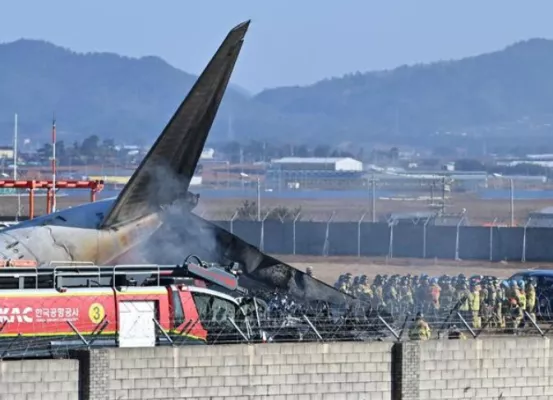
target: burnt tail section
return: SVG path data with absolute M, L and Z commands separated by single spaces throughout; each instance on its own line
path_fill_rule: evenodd
M 224 94 L 234 67 L 250 22 L 248 21 L 233 28 L 222 43 L 217 51 L 148 153 L 119 196 L 111 210 L 100 224 L 99 228 L 112 228 L 136 220 L 188 196 L 188 188 L 216 114 Z

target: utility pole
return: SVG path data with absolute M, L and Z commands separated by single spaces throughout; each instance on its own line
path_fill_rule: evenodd
M 261 221 L 261 196 L 260 183 L 260 179 L 261 178 L 257 177 L 257 221 Z
M 511 218 L 510 226 L 513 227 L 515 223 L 514 220 L 514 183 L 512 178 L 509 179 L 510 187 L 510 220 Z
M 14 117 L 14 133 L 13 156 L 13 177 L 14 181 L 17 181 L 17 174 L 18 152 L 18 114 L 16 113 Z M 20 215 L 21 207 L 21 203 L 20 190 L 17 190 L 17 200 L 18 198 L 17 207 L 16 220 L 17 222 Z
M 372 222 L 375 223 L 376 221 L 376 181 L 373 174 L 373 176 L 371 181 L 372 199 L 372 205 L 371 209 L 372 213 Z
M 446 181 L 445 176 L 443 176 L 442 179 L 442 199 L 441 214 L 444 215 L 445 213 L 445 203 Z
M 52 204 L 51 212 L 56 212 L 56 124 L 55 115 L 53 116 L 52 131 Z

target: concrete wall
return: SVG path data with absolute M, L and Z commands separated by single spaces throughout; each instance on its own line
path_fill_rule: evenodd
M 19 399 L 140 400 L 163 399 L 242 400 L 275 399 L 285 400 L 346 399 L 384 400 L 468 399 L 541 400 L 553 398 L 553 353 L 550 339 L 538 337 L 506 337 L 459 340 L 437 340 L 426 342 L 382 343 L 316 343 L 171 347 L 132 349 L 99 349 L 72 353 L 73 360 L 9 361 L 0 362 L 0 399 Z
M 109 360 L 109 373 L 106 399 L 160 399 L 175 398 L 198 399 L 264 399 L 268 400 L 287 399 L 346 399 L 391 400 L 391 343 L 379 343 L 371 345 L 360 343 L 341 343 L 325 344 L 307 343 L 303 344 L 232 345 L 224 346 L 141 349 L 102 350 L 99 354 Z
M 553 398 L 553 381 L 549 381 L 553 375 L 553 362 L 551 348 L 551 341 L 547 338 L 524 338 L 499 338 L 484 340 L 440 341 L 424 343 L 421 348 L 419 361 L 416 356 L 410 361 L 419 367 L 419 399 L 500 399 L 505 400 L 514 399 L 543 400 Z
M 79 362 L 76 360 L 27 360 L 23 361 L 8 361 L 0 362 L 0 400 L 20 400 L 24 399 L 31 400 L 79 400 Z
M 520 227 L 509 228 L 505 227 L 495 228 L 472 226 L 460 226 L 458 241 L 456 226 L 427 226 L 426 230 L 422 225 L 405 224 L 393 226 L 393 235 L 388 224 L 379 223 L 335 222 L 329 224 L 322 222 L 298 221 L 295 225 L 295 247 L 294 243 L 294 226 L 292 222 L 267 221 L 263 224 L 255 221 L 242 221 L 238 220 L 233 222 L 232 227 L 228 221 L 213 221 L 218 225 L 227 230 L 232 232 L 244 240 L 266 252 L 276 254 L 292 254 L 305 255 L 320 255 L 341 256 L 348 255 L 428 258 L 455 259 L 456 251 L 461 259 L 486 260 L 492 259 L 494 261 L 507 260 L 520 261 L 524 258 L 528 261 L 553 261 L 553 248 L 547 245 L 553 238 L 553 228 L 526 228 L 526 251 L 524 251 L 524 241 L 525 229 Z

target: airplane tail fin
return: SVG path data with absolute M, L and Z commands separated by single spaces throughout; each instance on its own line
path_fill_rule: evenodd
M 250 21 L 246 21 L 231 30 L 167 125 L 142 162 L 120 194 L 109 213 L 105 216 L 99 227 L 104 229 L 116 227 L 143 217 L 164 207 L 188 195 L 188 188 L 226 88 L 242 46 Z

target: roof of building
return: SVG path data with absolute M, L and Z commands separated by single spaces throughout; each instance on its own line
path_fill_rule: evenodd
M 345 160 L 349 160 L 361 162 L 350 157 L 283 157 L 285 158 L 275 159 L 271 161 L 274 163 L 302 163 L 325 164 L 330 164 Z
M 532 213 L 536 215 L 542 214 L 551 215 L 553 216 L 553 207 L 549 206 L 550 207 L 546 207 L 538 211 L 534 212 Z

